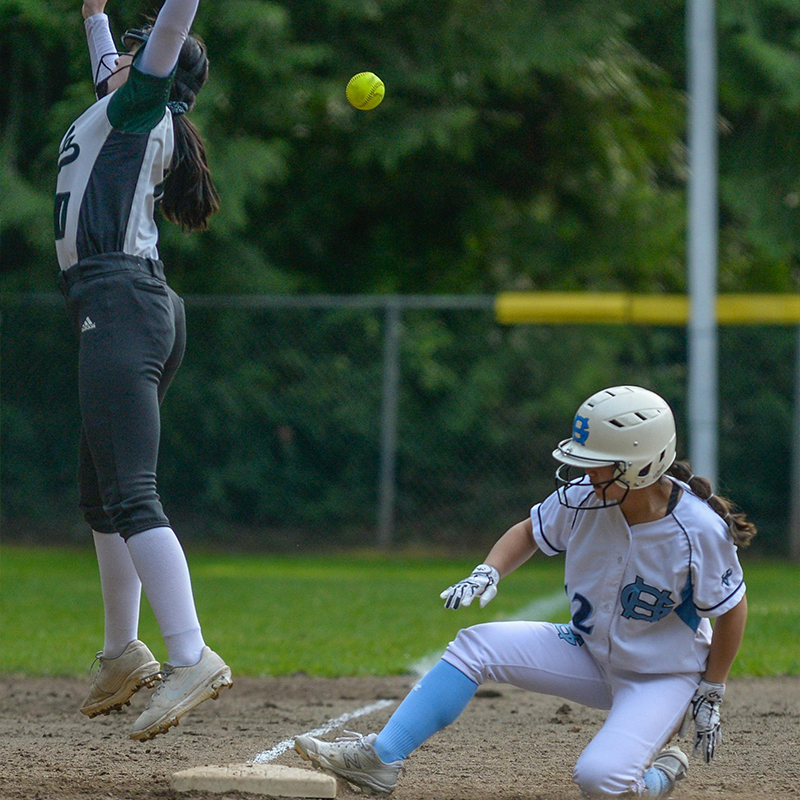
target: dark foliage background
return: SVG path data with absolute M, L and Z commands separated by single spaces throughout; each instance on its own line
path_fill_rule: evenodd
M 202 4 L 195 29 L 207 40 L 213 71 L 193 117 L 203 133 L 224 206 L 207 234 L 188 236 L 163 223 L 161 249 L 174 287 L 183 294 L 488 294 L 511 289 L 682 292 L 686 290 L 685 3 L 674 0 L 531 0 L 503 2 L 392 0 L 230 0 Z M 169 505 L 201 532 L 238 524 L 263 533 L 263 541 L 359 540 L 374 527 L 383 318 L 378 312 L 248 312 L 190 308 L 190 351 L 166 406 L 161 487 Z M 682 330 L 573 327 L 500 328 L 485 313 L 416 313 L 406 316 L 403 343 L 398 519 L 405 538 L 456 540 L 465 533 L 491 538 L 551 485 L 549 451 L 583 397 L 603 385 L 634 380 L 664 393 L 681 413 L 685 389 L 685 342 Z M 74 518 L 74 440 L 77 435 L 72 341 L 60 306 L 19 305 L 21 293 L 53 291 L 52 198 L 58 142 L 70 123 L 93 99 L 79 1 L 0 0 L 0 291 L 2 295 L 2 494 L 5 531 L 80 527 Z M 797 290 L 800 188 L 800 6 L 793 0 L 720 0 L 718 6 L 720 122 L 720 291 L 788 292 Z M 795 331 L 731 328 L 721 333 L 721 477 L 724 488 L 763 525 L 762 549 L 780 550 L 787 521 Z M 364 68 L 378 72 L 388 87 L 384 104 L 367 114 L 350 109 L 343 96 L 347 78 Z M 116 36 L 158 7 L 135 0 L 108 7 Z

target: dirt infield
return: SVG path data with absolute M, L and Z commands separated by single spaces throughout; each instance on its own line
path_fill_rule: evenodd
M 415 680 L 410 677 L 325 680 L 296 676 L 273 679 L 241 678 L 215 702 L 208 702 L 185 718 L 179 727 L 147 744 L 128 739 L 127 729 L 146 702 L 144 695 L 135 697 L 131 708 L 89 721 L 76 711 L 89 683 L 85 680 L 1 676 L 0 681 L 0 797 L 4 800 L 142 800 L 148 798 L 177 799 L 169 787 L 171 773 L 191 766 L 246 762 L 287 739 L 384 698 L 401 700 Z M 570 780 L 572 764 L 602 722 L 602 713 L 509 687 L 487 684 L 458 720 L 413 753 L 393 798 L 406 800 L 578 800 L 580 794 Z M 797 678 L 731 680 L 723 709 L 724 744 L 713 766 L 692 759 L 689 776 L 674 796 L 688 800 L 710 799 L 771 800 L 799 797 L 800 682 Z M 393 704 L 347 725 L 360 732 L 379 729 L 393 711 Z M 274 761 L 296 767 L 307 765 L 290 748 Z M 185 798 L 245 798 L 249 794 L 207 795 L 196 793 Z M 356 798 L 358 794 L 340 782 L 339 797 Z

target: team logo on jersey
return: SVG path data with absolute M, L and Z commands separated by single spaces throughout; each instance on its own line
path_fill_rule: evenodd
M 578 647 L 583 646 L 584 640 L 582 636 L 573 630 L 569 625 L 563 624 L 555 624 L 555 627 L 558 633 L 559 638 L 571 645 Z
M 575 442 L 581 445 L 585 445 L 589 435 L 589 418 L 576 415 L 573 425 L 573 433 L 572 437 Z
M 629 619 L 645 620 L 652 622 L 658 621 L 670 613 L 674 605 L 670 592 L 666 590 L 660 590 L 655 587 L 645 584 L 643 578 L 637 575 L 635 582 L 629 584 L 622 589 L 621 596 L 621 601 L 623 608 L 622 616 Z
M 721 577 L 722 584 L 726 587 L 730 587 L 730 581 L 733 571 L 730 567 Z
M 80 156 L 80 146 L 74 142 L 75 132 L 75 126 L 72 125 L 65 136 L 59 149 L 58 172 L 65 166 L 75 161 Z

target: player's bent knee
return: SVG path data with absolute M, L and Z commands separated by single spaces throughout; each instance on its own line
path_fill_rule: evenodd
M 486 669 L 490 652 L 487 641 L 486 630 L 492 623 L 487 623 L 460 630 L 455 639 L 448 645 L 445 656 L 445 660 L 458 669 L 476 684 L 480 685 L 487 679 Z
M 170 523 L 163 511 L 157 495 L 152 498 L 143 499 L 138 502 L 122 502 L 107 509 L 108 514 L 115 529 L 126 540 L 138 533 L 151 529 L 161 527 L 169 527 Z
M 621 796 L 628 792 L 630 787 L 626 787 L 621 779 L 615 776 L 613 767 L 606 753 L 605 757 L 584 754 L 579 759 L 573 771 L 573 780 L 578 786 L 583 796 L 587 798 L 608 798 Z
M 82 505 L 81 509 L 84 519 L 92 530 L 98 533 L 116 533 L 116 529 L 110 517 L 106 514 L 105 509 L 101 506 L 86 506 Z

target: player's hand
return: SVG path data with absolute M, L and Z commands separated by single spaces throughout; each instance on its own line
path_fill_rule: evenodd
M 694 753 L 709 763 L 714 756 L 717 747 L 722 740 L 720 717 L 720 706 L 725 690 L 725 684 L 711 683 L 702 678 L 691 702 L 690 711 L 695 724 Z
M 445 600 L 445 609 L 456 609 L 460 606 L 469 606 L 475 597 L 480 597 L 480 607 L 482 608 L 495 597 L 500 576 L 498 570 L 487 564 L 481 564 L 475 568 L 470 576 L 451 586 L 440 594 L 440 598 Z
M 103 13 L 106 5 L 107 0 L 83 0 L 82 13 L 83 18 L 85 19 L 96 14 Z

